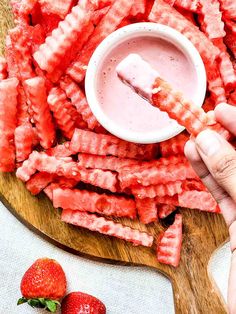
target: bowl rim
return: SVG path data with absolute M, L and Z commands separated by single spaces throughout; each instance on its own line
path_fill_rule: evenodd
M 139 133 L 123 128 L 110 119 L 103 111 L 97 98 L 96 85 L 100 66 L 108 54 L 118 45 L 131 38 L 141 37 L 146 36 L 160 38 L 168 41 L 178 47 L 183 52 L 193 65 L 196 71 L 197 87 L 196 96 L 193 102 L 200 107 L 201 107 L 205 98 L 206 90 L 206 76 L 205 67 L 199 53 L 193 44 L 183 35 L 171 27 L 156 23 L 148 22 L 141 22 L 139 23 L 131 24 L 123 27 L 113 32 L 101 42 L 94 52 L 89 62 L 85 79 L 85 90 L 88 103 L 93 114 L 101 125 L 112 134 L 124 140 L 131 142 L 143 144 L 157 143 L 171 138 L 182 132 L 185 128 L 174 122 L 169 126 L 160 130 L 160 132 L 155 131 Z

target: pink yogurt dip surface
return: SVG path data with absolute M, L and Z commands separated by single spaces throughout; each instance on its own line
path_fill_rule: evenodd
M 104 59 L 99 70 L 100 75 L 98 80 L 97 89 L 97 96 L 101 107 L 105 114 L 114 122 L 118 125 L 128 130 L 140 133 L 157 131 L 167 127 L 174 122 L 169 118 L 166 112 L 162 112 L 157 108 L 152 107 L 149 103 L 134 92 L 130 87 L 123 84 L 117 75 L 116 68 L 119 63 L 131 53 L 137 53 L 156 70 L 162 78 L 172 84 L 174 88 L 180 91 L 185 95 L 187 99 L 194 99 L 194 93 L 196 89 L 196 79 L 197 75 L 194 67 L 182 51 L 174 45 L 162 39 L 151 37 L 139 37 L 125 41 L 114 48 Z

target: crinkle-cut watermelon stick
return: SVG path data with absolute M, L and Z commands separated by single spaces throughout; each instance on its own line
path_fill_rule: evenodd
M 225 51 L 220 54 L 219 68 L 220 74 L 224 84 L 226 91 L 230 92 L 233 91 L 236 87 L 236 73 L 233 67 L 233 65 L 230 59 L 230 58 L 229 54 Z
M 142 223 L 147 224 L 157 221 L 158 221 L 157 205 L 154 198 L 145 198 L 143 199 L 135 198 L 136 206 L 138 213 L 139 218 Z
M 73 49 L 71 49 L 65 53 L 57 67 L 54 69 L 52 73 L 47 73 L 47 78 L 51 81 L 55 83 L 57 83 L 65 72 L 68 67 L 71 63 L 76 57 L 79 52 L 87 41 L 93 32 L 94 30 L 94 26 L 91 21 L 87 26 L 86 31 L 80 35 L 80 40 L 73 44 Z
M 194 136 L 197 136 L 200 132 L 208 127 L 215 128 L 220 133 L 227 138 L 229 138 L 230 133 L 216 122 L 212 126 L 212 117 L 205 113 L 203 109 L 184 99 L 182 93 L 175 91 L 167 82 L 160 78 L 158 72 L 156 71 L 145 61 L 137 54 L 130 54 L 130 55 L 120 62 L 120 63 L 117 67 L 118 76 L 126 83 L 132 87 L 136 92 L 149 101 L 152 105 L 157 107 L 161 110 L 167 112 L 170 118 L 175 119 L 180 124 L 186 128 L 188 132 Z M 142 73 L 142 78 L 139 77 L 139 73 Z
M 35 76 L 32 66 L 32 58 L 29 43 L 29 39 L 24 28 L 20 26 L 18 26 L 8 32 L 10 36 L 14 53 L 14 58 L 17 65 L 19 71 L 18 74 L 18 78 L 22 80 L 23 81 L 27 79 L 31 78 Z
M 5 58 L 0 56 L 0 80 L 6 79 L 8 75 L 7 66 L 7 62 Z
M 115 31 L 124 18 L 128 16 L 133 5 L 135 1 L 133 0 L 115 0 L 111 6 L 107 14 L 104 16 L 95 29 L 89 41 L 85 45 L 78 56 L 77 56 L 75 60 L 67 70 L 66 73 L 72 77 L 75 81 L 80 82 L 84 79 L 88 63 L 94 51 L 101 41 L 114 31 Z
M 199 5 L 200 7 L 199 0 L 175 0 L 174 3 L 174 5 L 183 9 L 191 11 L 195 13 L 197 13 L 199 10 Z
M 74 153 L 70 148 L 70 142 L 64 142 L 63 144 L 59 144 L 54 147 L 51 148 L 46 151 L 46 152 L 49 156 L 60 157 L 68 157 L 74 154 Z
M 14 170 L 15 166 L 15 152 L 14 137 L 14 133 L 17 123 L 17 116 L 16 118 L 17 110 L 17 96 L 18 92 L 17 88 L 18 84 L 18 80 L 15 78 L 9 78 L 11 79 L 0 80 L 0 117 L 1 121 L 0 126 L 0 171 L 4 171 L 6 172 Z
M 7 64 L 9 78 L 16 77 L 18 77 L 18 71 L 19 73 L 18 67 L 15 61 L 13 48 L 10 36 L 8 35 L 6 36 L 5 45 L 5 53 Z
M 123 158 L 119 158 L 112 156 L 101 156 L 88 154 L 80 153 L 78 156 L 79 161 L 78 162 L 79 165 L 86 168 L 99 169 L 115 171 L 119 172 L 120 169 L 125 166 L 138 165 L 140 162 L 134 159 Z
M 201 28 L 210 40 L 211 39 L 222 38 L 225 36 L 224 23 L 222 20 L 222 13 L 220 10 L 220 5 L 218 1 L 214 0 L 199 0 L 200 8 L 200 12 L 202 15 Z
M 221 7 L 221 9 L 224 15 L 229 19 L 235 20 L 236 18 L 236 4 L 235 0 L 219 0 Z
M 62 91 L 59 87 L 55 87 L 50 90 L 47 100 L 49 107 L 52 112 L 55 119 L 57 126 L 61 129 L 62 133 L 66 138 L 71 139 L 75 129 L 75 122 L 73 121 L 73 117 L 70 115 L 71 111 L 70 110 L 73 106 L 69 100 L 68 100 L 66 95 L 63 90 Z
M 140 245 L 148 247 L 152 246 L 154 240 L 153 236 L 145 232 L 142 232 L 136 229 L 133 229 L 127 226 L 125 226 L 119 223 L 115 223 L 114 221 L 105 219 L 104 217 L 99 217 L 93 214 L 89 214 L 85 212 L 75 211 L 68 209 L 62 211 L 61 219 L 65 222 L 71 224 L 107 235 L 116 237 L 132 243 L 135 245 Z
M 223 38 L 218 38 L 216 39 L 212 39 L 214 45 L 218 47 L 219 48 L 221 52 L 219 56 L 219 59 L 217 64 L 213 65 L 213 70 L 211 66 L 207 66 L 205 67 L 209 70 L 207 72 L 208 76 L 209 89 L 211 89 L 212 82 L 209 78 L 220 76 L 223 82 L 224 83 L 218 86 L 222 88 L 223 84 L 224 84 L 224 87 L 227 92 L 229 92 L 233 91 L 236 85 L 236 74 L 233 67 L 230 56 L 227 51 L 227 48 L 223 40 Z M 214 93 L 214 89 L 210 91 Z M 219 99 L 217 102 L 221 101 Z
M 76 129 L 73 135 L 71 142 L 71 147 L 72 151 L 76 152 L 87 153 L 97 155 L 104 155 L 102 156 L 111 155 L 126 158 L 142 159 L 147 160 L 153 159 L 155 152 L 154 150 L 155 146 L 150 144 L 151 145 L 140 145 L 128 142 L 111 135 L 99 134 L 89 131 L 78 129 Z
M 172 182 L 168 182 L 164 184 L 153 185 L 145 186 L 139 185 L 132 187 L 131 188 L 132 194 L 133 194 L 138 198 L 142 199 L 147 198 L 152 198 L 166 196 L 172 196 L 176 194 L 181 194 L 183 191 L 183 181 L 176 181 Z
M 196 210 L 211 212 L 216 213 L 220 213 L 220 209 L 216 202 L 208 191 L 204 191 L 190 190 L 188 191 L 184 190 L 181 194 L 172 196 L 156 197 L 155 200 L 157 204 L 165 204 L 182 207 L 185 208 L 198 209 Z
M 47 100 L 46 96 L 47 92 L 47 82 L 45 79 L 44 75 L 39 74 L 39 76 L 36 76 L 33 81 L 33 79 L 31 79 L 24 81 L 22 85 L 23 87 L 23 92 L 21 93 L 22 99 L 22 101 L 26 103 L 25 105 L 23 102 L 20 106 L 19 110 L 21 110 L 25 112 L 26 108 L 26 105 L 27 104 L 28 107 L 27 111 L 29 115 L 30 122 L 36 124 L 34 116 L 38 112 L 34 113 L 35 110 L 34 105 L 31 99 L 35 98 L 37 95 L 37 99 L 40 95 L 40 99 L 35 100 L 36 106 L 40 107 L 40 103 L 37 102 L 41 99 L 42 96 L 43 104 L 41 110 L 47 107 L 48 111 L 50 115 L 51 116 L 48 104 L 45 103 L 45 99 Z M 43 86 L 42 92 L 38 91 L 36 87 L 37 83 L 38 82 L 39 82 L 39 86 Z M 28 89 L 31 89 L 35 93 L 35 97 L 34 95 L 29 93 Z M 27 87 L 28 81 L 32 85 L 33 83 L 34 87 L 31 88 L 29 85 L 29 88 Z M 48 114 L 46 114 L 47 119 L 48 118 Z
M 158 214 L 159 218 L 163 219 L 167 217 L 176 210 L 176 206 L 172 205 L 164 204 L 158 204 Z
M 110 171 L 106 171 L 99 169 L 84 169 L 82 168 L 79 170 L 81 178 L 80 180 L 85 183 L 88 183 L 92 185 L 100 187 L 100 188 L 109 190 L 112 192 L 116 192 L 117 190 L 117 186 L 118 182 L 117 178 L 117 174 L 114 173 Z
M 36 168 L 38 171 L 51 173 L 55 174 L 69 178 L 74 179 L 78 181 L 80 180 L 80 177 L 79 168 L 76 162 L 72 162 L 74 161 L 69 157 L 63 157 L 57 158 L 53 156 L 49 156 L 45 153 L 39 153 L 38 159 L 36 163 Z
M 167 157 L 173 155 L 183 155 L 184 153 L 184 147 L 186 143 L 189 139 L 189 135 L 185 133 L 182 133 L 170 139 L 162 142 L 160 144 L 160 150 L 162 157 Z
M 88 128 L 92 130 L 100 125 L 99 123 L 93 114 L 88 104 L 85 96 L 81 89 L 70 77 L 67 76 L 61 80 L 60 81 L 60 85 L 67 95 L 67 96 L 71 101 L 83 118 L 84 121 L 88 124 Z
M 203 109 L 199 107 L 193 105 L 190 101 L 186 101 L 181 93 L 175 92 L 169 84 L 161 79 L 162 78 L 157 78 L 154 85 L 154 91 L 152 99 L 152 103 L 160 108 L 160 110 L 166 111 L 171 118 L 176 120 L 180 124 L 186 127 L 187 131 L 194 136 L 197 136 L 200 132 L 208 127 L 212 126 L 213 129 L 217 129 L 221 134 L 227 138 L 229 138 L 229 132 L 218 124 L 218 122 L 212 123 L 212 117 L 205 113 Z
M 218 205 L 215 200 L 209 192 L 205 191 L 197 191 L 191 190 L 193 191 L 184 191 L 180 194 L 178 196 L 179 206 L 194 209 L 198 209 L 202 211 L 214 212 L 215 213 L 220 213 L 220 209 Z
M 0 171 L 5 172 L 13 172 L 15 168 L 15 148 L 13 144 L 9 143 L 9 141 L 5 138 L 3 134 L 1 134 L 0 139 L 1 139 L 0 146 Z
M 26 188 L 34 195 L 36 195 L 38 194 L 50 184 L 53 180 L 55 176 L 54 174 L 50 174 L 46 172 L 38 172 L 31 177 L 30 180 L 28 180 L 26 184 Z
M 137 16 L 141 14 L 144 14 L 145 13 L 146 5 L 146 1 L 148 0 L 135 0 L 135 1 L 130 11 L 130 15 L 133 16 Z
M 14 136 L 16 151 L 16 158 L 17 162 L 21 162 L 27 159 L 31 153 L 34 145 L 33 141 L 35 136 L 32 125 L 29 123 L 24 123 L 26 124 L 19 125 L 15 130 L 15 138 Z
M 140 165 L 140 168 L 133 172 L 129 171 L 128 166 L 120 170 L 118 178 L 119 178 L 120 184 L 123 188 L 130 187 L 128 186 L 139 184 L 146 186 L 161 184 L 165 184 L 169 182 L 182 181 L 188 179 L 197 179 L 197 176 L 193 169 L 189 163 L 180 163 L 176 164 L 172 164 L 155 166 L 147 168 L 142 168 Z
M 30 155 L 29 158 L 24 161 L 21 166 L 17 169 L 16 174 L 17 177 L 24 182 L 28 181 L 33 174 L 37 171 L 36 166 L 38 159 L 39 154 L 37 151 L 33 151 Z
M 63 57 L 68 50 L 73 48 L 73 44 L 78 40 L 80 40 L 80 35 L 84 32 L 86 32 L 87 25 L 90 23 L 91 14 L 93 10 L 90 7 L 90 11 L 82 6 L 83 5 L 78 4 L 77 6 L 73 7 L 71 13 L 68 14 L 65 19 L 59 23 L 57 28 L 53 30 L 51 35 L 46 38 L 45 43 L 40 46 L 38 50 L 34 53 L 33 57 L 41 69 L 51 73 L 60 62 Z
M 222 102 L 227 102 L 226 95 L 224 87 L 223 81 L 220 74 L 219 69 L 218 63 L 216 63 L 209 65 L 207 64 L 205 65 L 206 69 L 208 85 L 208 88 L 211 94 L 212 99 L 215 101 L 215 104 L 218 104 Z
M 60 16 L 63 20 L 65 17 L 68 13 L 73 3 L 73 0 L 39 0 L 39 4 L 40 2 L 42 12 L 44 12 L 48 14 L 54 14 Z
M 162 0 L 155 0 L 154 4 L 148 18 L 150 22 L 155 22 L 163 24 L 171 27 L 175 29 L 187 37 L 195 46 L 198 50 L 204 62 L 204 63 L 208 63 L 213 64 L 220 52 L 217 47 L 215 47 L 209 39 L 201 32 L 197 26 L 195 26 L 178 12 L 174 8 L 170 6 Z
M 46 172 L 50 173 L 55 174 L 77 180 L 78 182 L 80 179 L 79 168 L 76 162 L 73 162 L 72 157 L 59 157 L 49 156 L 45 153 L 41 152 L 33 151 L 27 160 L 23 162 L 22 166 L 17 169 L 16 176 L 23 181 L 28 181 L 30 178 L 37 170 L 41 172 Z
M 173 179 L 171 180 L 178 180 L 176 174 L 180 175 L 185 179 L 187 174 L 192 176 L 193 171 L 184 155 L 179 155 L 177 156 L 172 156 L 161 158 L 157 160 L 153 160 L 148 162 L 138 162 L 137 164 L 129 165 L 122 167 L 119 171 L 119 178 L 122 188 L 124 188 L 141 182 L 146 185 L 150 185 L 153 179 L 154 184 L 162 183 L 163 177 L 167 175 L 167 169 L 177 169 L 177 164 L 182 170 L 176 172 L 172 175 L 168 177 Z M 160 183 L 160 172 L 162 178 Z M 166 179 L 163 181 L 166 182 Z
M 55 208 L 60 207 L 64 209 L 68 209 L 92 212 L 108 216 L 123 217 L 127 217 L 132 219 L 136 218 L 136 205 L 133 199 L 127 199 L 121 196 L 101 194 L 99 194 L 85 190 L 71 189 L 55 189 L 53 192 L 53 204 Z
M 175 220 L 173 224 L 161 235 L 158 243 L 157 244 L 157 260 L 161 263 L 167 264 L 176 267 L 179 265 L 180 259 L 180 255 L 182 244 L 182 217 L 179 213 L 175 216 Z
M 147 162 L 145 161 L 140 161 L 135 164 L 131 165 L 123 166 L 120 170 L 119 172 L 123 172 L 124 175 L 125 171 L 128 175 L 128 173 L 133 174 L 137 172 L 149 171 L 149 169 L 156 168 L 158 168 L 162 166 L 175 165 L 182 163 L 187 164 L 189 163 L 184 155 L 173 156 L 172 154 L 172 156 L 156 159 L 151 160 Z M 128 179 L 128 177 L 124 178 L 127 179 Z
M 20 125 L 29 123 L 30 119 L 29 111 L 29 107 L 27 103 L 27 98 L 24 89 L 22 85 L 19 85 L 18 88 L 18 96 L 17 113 L 17 123 L 18 127 Z
M 33 116 L 41 146 L 46 149 L 50 148 L 53 144 L 55 140 L 55 128 L 53 123 L 52 118 L 47 101 L 47 97 L 46 93 L 45 82 L 43 78 L 39 77 L 34 77 L 36 78 L 29 79 L 24 82 L 24 87 L 28 98 L 30 102 L 30 106 L 33 112 Z

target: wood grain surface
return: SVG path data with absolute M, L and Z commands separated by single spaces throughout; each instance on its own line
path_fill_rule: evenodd
M 184 225 L 183 232 L 183 245 L 180 265 L 177 269 L 158 263 L 156 259 L 155 247 L 150 249 L 141 247 L 135 247 L 121 240 L 108 237 L 72 226 L 66 224 L 60 221 L 60 211 L 54 209 L 47 197 L 42 194 L 37 197 L 32 196 L 26 189 L 23 183 L 16 179 L 15 174 L 0 174 L 0 198 L 13 214 L 31 229 L 45 237 L 50 241 L 68 251 L 85 256 L 89 258 L 111 263 L 121 263 L 125 265 L 141 265 L 151 267 L 165 274 L 172 282 L 174 295 L 176 314 L 222 314 L 226 313 L 226 307 L 219 293 L 208 272 L 208 264 L 212 253 L 224 243 L 228 237 L 228 231 L 221 215 L 217 215 L 191 210 L 179 209 L 183 216 Z M 3 53 L 4 41 L 7 29 L 13 25 L 12 17 L 9 9 L 7 0 L 0 0 L 0 34 L 1 42 L 0 47 Z M 136 227 L 142 230 L 146 230 L 154 235 L 158 235 L 163 230 L 167 227 L 167 224 L 152 224 L 149 226 L 142 225 L 137 222 L 132 222 L 122 219 L 121 221 L 130 226 Z M 137 314 L 135 313 L 120 313 L 123 314 Z

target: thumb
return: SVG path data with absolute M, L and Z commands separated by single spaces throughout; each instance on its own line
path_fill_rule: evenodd
M 206 165 L 212 175 L 218 184 L 230 195 L 232 199 L 236 202 L 236 153 L 233 147 L 222 137 L 217 133 L 211 130 L 205 130 L 198 135 L 196 139 L 196 146 L 199 153 L 202 159 Z

